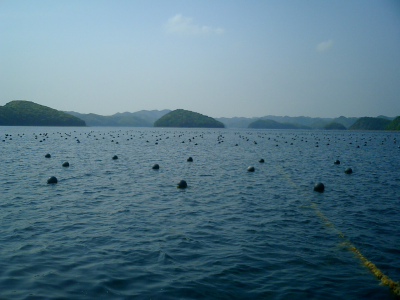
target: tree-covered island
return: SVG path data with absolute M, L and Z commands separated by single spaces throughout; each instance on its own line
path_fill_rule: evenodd
M 185 110 L 181 109 L 177 109 L 163 116 L 154 123 L 154 127 L 176 127 L 199 128 L 223 128 L 225 127 L 223 123 L 216 120 L 212 118 L 198 113 Z

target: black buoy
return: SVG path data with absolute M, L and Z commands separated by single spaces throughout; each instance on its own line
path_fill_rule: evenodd
M 65 167 L 69 167 L 69 162 L 65 161 L 66 162 L 63 162 L 62 166 Z
M 177 188 L 186 188 L 187 186 L 187 184 L 185 180 L 181 180 L 179 183 L 178 181 Z
M 152 167 L 152 169 L 159 169 L 159 165 L 158 164 L 154 164 Z
M 260 163 L 264 163 L 264 159 L 260 159 L 259 161 Z
M 119 156 L 115 155 L 111 158 L 114 160 L 118 159 L 118 157 Z
M 254 172 L 255 170 L 256 169 L 252 166 L 249 166 L 247 169 L 248 172 Z
M 340 163 L 340 161 L 339 160 L 335 160 L 334 163 L 335 164 L 339 165 Z
M 187 162 L 193 162 L 192 156 L 191 158 L 190 156 L 187 160 Z
M 45 158 L 51 158 L 51 156 L 48 152 L 45 156 Z
M 54 176 L 52 176 L 47 179 L 47 184 L 54 184 L 58 182 L 57 178 Z
M 320 182 L 317 182 L 314 186 L 314 191 L 321 192 L 325 191 L 324 190 L 324 184 Z
M 347 174 L 351 174 L 353 172 L 351 168 L 346 168 L 344 172 Z

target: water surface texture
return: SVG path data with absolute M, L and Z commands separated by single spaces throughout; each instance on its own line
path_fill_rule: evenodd
M 204 129 L 0 127 L 0 299 L 381 299 L 398 299 L 394 293 L 377 279 L 349 247 L 353 246 L 392 280 L 400 281 L 400 134 L 391 132 L 366 132 Z M 325 193 L 313 192 L 313 185 L 319 181 L 325 184 Z M 189 184 L 185 190 L 175 186 L 182 178 Z M 57 176 L 58 184 L 46 184 L 49 176 Z M 343 173 L 348 166 L 354 170 L 350 175 Z M 247 166 L 255 166 L 255 172 L 247 172 Z M 161 165 L 159 170 L 151 169 L 154 163 Z M 69 161 L 70 167 L 61 167 L 64 161 Z M 332 163 L 337 159 L 341 161 L 340 166 Z M 193 162 L 185 161 L 191 155 Z

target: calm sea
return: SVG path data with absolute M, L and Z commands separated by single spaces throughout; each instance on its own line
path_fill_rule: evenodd
M 384 274 L 394 281 L 400 281 L 400 133 L 386 132 L 367 132 L 264 130 L 120 128 L 0 127 L 0 299 L 381 299 L 398 299 L 363 263 L 370 260 Z M 326 186 L 323 193 L 313 192 L 314 183 L 321 181 Z M 182 179 L 187 181 L 187 189 L 177 189 L 176 184 Z M 58 184 L 46 184 L 49 176 L 58 177 Z M 353 174 L 343 173 L 347 167 L 352 167 Z M 255 172 L 247 172 L 247 166 L 255 166 Z M 160 170 L 151 169 L 154 163 L 159 164 Z M 61 167 L 64 161 L 69 161 L 70 167 Z M 336 159 L 340 160 L 340 165 L 333 164 Z

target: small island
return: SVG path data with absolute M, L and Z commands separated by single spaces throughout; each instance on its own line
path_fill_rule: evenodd
M 181 109 L 177 109 L 163 116 L 154 123 L 154 127 L 176 127 L 199 128 L 223 128 L 225 127 L 223 123 L 216 120 L 212 118 L 198 113 L 185 110 Z
M 349 130 L 385 130 L 386 128 L 391 122 L 390 120 L 383 118 L 363 117 L 357 120 L 354 124 L 349 127 Z
M 343 124 L 336 122 L 332 122 L 327 124 L 322 128 L 325 130 L 347 130 L 347 129 Z
M 289 123 L 281 123 L 273 120 L 267 119 L 258 119 L 248 125 L 248 128 L 261 129 L 311 129 L 311 127 L 307 126 L 303 126 L 295 124 Z
M 0 105 L 0 126 L 86 126 L 84 121 L 76 117 L 66 113 L 44 106 L 29 101 L 19 100 L 14 100 L 1 107 Z

